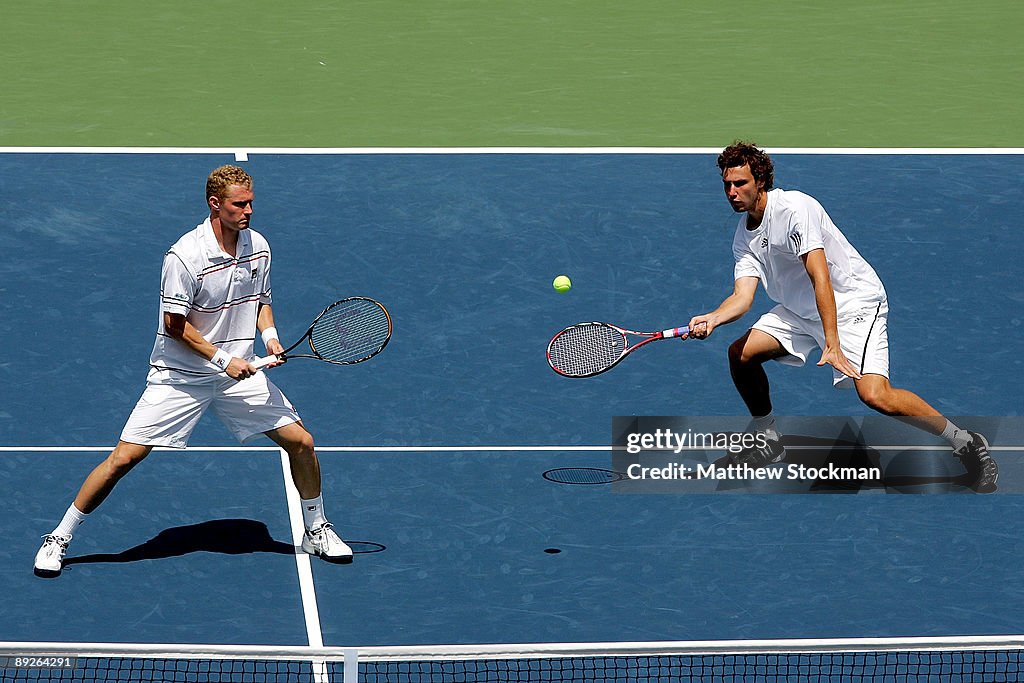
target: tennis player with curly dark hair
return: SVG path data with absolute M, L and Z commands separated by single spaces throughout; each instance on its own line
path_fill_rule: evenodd
M 980 492 L 995 491 L 999 468 L 990 455 L 984 436 L 956 427 L 916 393 L 890 385 L 887 328 L 887 294 L 876 272 L 839 230 L 819 202 L 805 193 L 774 188 L 774 169 L 771 157 L 752 143 L 738 141 L 721 152 L 717 161 L 727 201 L 740 216 L 733 242 L 734 290 L 715 311 L 691 318 L 691 337 L 705 339 L 719 326 L 738 320 L 751 309 L 759 282 L 776 305 L 729 347 L 729 366 L 734 383 L 754 419 L 755 428 L 766 436 L 763 447 L 747 450 L 733 458 L 737 463 L 758 467 L 782 460 L 785 453 L 775 424 L 768 377 L 763 366 L 769 360 L 801 367 L 816 350 L 822 351 L 817 364 L 832 366 L 834 386 L 854 386 L 863 403 L 882 414 L 899 417 L 919 428 L 946 438 L 970 475 L 972 488 Z

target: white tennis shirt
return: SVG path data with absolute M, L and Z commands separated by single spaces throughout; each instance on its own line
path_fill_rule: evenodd
M 839 318 L 858 312 L 866 307 L 886 300 L 885 290 L 876 273 L 836 226 L 818 201 L 802 192 L 774 189 L 768 192 L 766 209 L 760 226 L 754 231 L 747 230 L 747 215 L 740 216 L 733 243 L 735 263 L 734 278 L 751 276 L 759 278 L 769 297 L 802 318 L 809 320 L 821 320 L 816 304 L 813 286 L 800 256 L 822 247 L 827 260 Z
M 178 240 L 165 255 L 161 275 L 160 311 L 157 336 L 151 355 L 151 370 L 147 381 L 154 383 L 194 382 L 202 376 L 217 380 L 220 369 L 194 352 L 187 345 L 167 335 L 163 321 L 163 313 L 181 314 L 209 341 L 233 356 L 250 359 L 253 355 L 257 316 L 260 304 L 271 304 L 270 264 L 271 258 L 269 244 L 263 236 L 250 228 L 240 232 L 235 256 L 228 255 L 219 247 L 209 218 Z

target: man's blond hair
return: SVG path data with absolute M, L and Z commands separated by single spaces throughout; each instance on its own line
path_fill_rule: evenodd
M 215 196 L 222 200 L 225 198 L 228 188 L 233 185 L 251 189 L 253 182 L 251 176 L 239 167 L 231 165 L 224 165 L 213 170 L 208 177 L 206 185 L 206 198 Z

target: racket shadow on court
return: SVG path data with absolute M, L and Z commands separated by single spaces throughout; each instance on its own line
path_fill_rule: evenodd
M 296 551 L 292 544 L 273 539 L 264 523 L 247 519 L 222 519 L 166 529 L 148 541 L 118 553 L 93 554 L 69 557 L 64 560 L 64 568 L 79 564 L 108 563 L 125 563 L 179 557 L 198 552 L 208 552 L 232 555 L 259 553 L 268 553 L 292 555 Z

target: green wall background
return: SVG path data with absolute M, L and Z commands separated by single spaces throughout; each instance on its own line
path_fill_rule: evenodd
M 407 147 L 440 146 L 719 146 L 741 136 L 768 146 L 1024 147 L 1021 107 L 1024 102 L 1024 3 L 1018 0 L 821 2 L 538 0 L 378 0 L 279 2 L 267 0 L 133 3 L 92 0 L 43 1 L 5 6 L 0 21 L 0 146 Z

